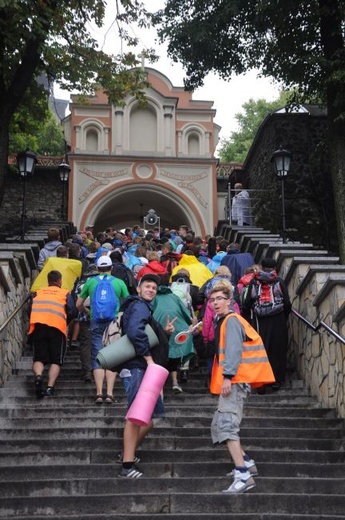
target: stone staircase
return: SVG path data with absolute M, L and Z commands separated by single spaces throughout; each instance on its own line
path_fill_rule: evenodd
M 116 382 L 116 404 L 95 406 L 93 384 L 81 382 L 78 353 L 69 352 L 57 386 L 57 396 L 38 400 L 34 396 L 30 357 L 23 357 L 11 378 L 0 391 L 0 518 L 5 519 L 109 519 L 141 519 L 170 520 L 229 518 L 240 520 L 292 519 L 297 520 L 345 519 L 345 474 L 344 421 L 337 418 L 333 410 L 321 408 L 306 392 L 301 381 L 291 379 L 277 394 L 251 395 L 246 405 L 241 435 L 244 446 L 256 460 L 260 474 L 256 479 L 256 488 L 243 495 L 229 496 L 220 491 L 229 486 L 230 478 L 225 475 L 232 469 L 225 447 L 213 448 L 210 438 L 210 425 L 217 398 L 210 395 L 205 386 L 205 375 L 201 369 L 191 372 L 183 394 L 173 395 L 168 381 L 165 393 L 167 419 L 159 422 L 140 450 L 140 467 L 145 476 L 137 481 L 117 478 L 119 465 L 115 463 L 117 451 L 121 449 L 123 420 L 126 406 L 121 381 Z

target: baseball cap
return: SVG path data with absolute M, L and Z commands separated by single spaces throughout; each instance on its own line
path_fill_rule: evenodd
M 112 265 L 112 261 L 110 257 L 108 256 L 102 255 L 97 261 L 97 267 L 111 267 Z
M 139 286 L 142 282 L 147 281 L 152 281 L 156 283 L 158 287 L 159 284 L 160 286 L 160 280 L 158 276 L 157 275 L 148 273 L 148 274 L 143 275 L 141 279 L 140 277 Z

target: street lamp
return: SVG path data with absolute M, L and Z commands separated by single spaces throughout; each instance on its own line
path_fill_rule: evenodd
M 274 152 L 271 157 L 271 161 L 273 164 L 274 171 L 277 176 L 281 181 L 281 190 L 282 212 L 282 233 L 283 243 L 287 243 L 286 228 L 285 201 L 284 185 L 284 181 L 288 174 L 290 169 L 290 165 L 292 158 L 292 154 L 287 150 L 280 146 L 280 148 Z
M 69 164 L 63 161 L 63 162 L 58 166 L 60 179 L 62 183 L 62 192 L 61 213 L 61 217 L 63 221 L 65 218 L 65 187 L 69 179 L 69 175 L 71 170 Z
M 18 153 L 16 157 L 18 170 L 20 175 L 23 180 L 23 187 L 22 210 L 21 215 L 20 238 L 20 242 L 24 243 L 25 238 L 26 216 L 26 198 L 27 178 L 33 175 L 35 167 L 37 161 L 36 154 L 27 147 L 25 151 Z
M 160 217 L 156 214 L 154 209 L 150 209 L 149 211 L 148 209 L 148 213 L 144 218 L 144 229 L 146 229 L 146 225 L 151 226 L 153 226 L 157 224 L 158 222 L 159 232 L 160 230 Z

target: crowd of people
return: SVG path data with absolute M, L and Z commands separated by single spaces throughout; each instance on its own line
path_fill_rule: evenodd
M 147 232 L 138 225 L 121 231 L 111 228 L 95 234 L 91 224 L 62 244 L 58 228 L 48 229 L 48 241 L 39 253 L 38 267 L 43 278 L 39 289 L 34 292 L 31 305 L 29 339 L 33 347 L 33 367 L 36 397 L 54 397 L 56 384 L 67 349 L 76 349 L 80 353 L 83 380 L 87 383 L 94 381 L 96 405 L 112 404 L 114 400 L 114 386 L 117 373 L 122 380 L 130 407 L 138 392 L 147 367 L 154 361 L 145 327 L 154 320 L 168 345 L 168 368 L 173 392 L 180 395 L 188 381 L 189 370 L 204 364 L 207 374 L 205 381 L 211 392 L 219 395 L 219 404 L 212 423 L 212 442 L 225 443 L 236 468 L 231 472 L 234 481 L 225 492 L 231 494 L 244 492 L 255 487 L 254 477 L 258 472 L 255 462 L 244 451 L 240 443 L 239 434 L 244 399 L 252 386 L 259 393 L 278 391 L 285 380 L 287 347 L 287 320 L 291 306 L 285 282 L 277 275 L 275 259 L 265 258 L 259 266 L 249 252 L 241 252 L 239 244 L 229 243 L 221 236 L 198 236 L 184 224 L 175 230 L 154 228 Z M 97 357 L 100 350 L 104 348 L 104 334 L 120 312 L 122 333 L 127 335 L 135 349 L 135 357 L 111 370 L 100 367 Z M 136 450 L 153 426 L 153 421 L 143 427 L 125 420 L 123 451 L 118 455 L 121 468 L 119 476 L 127 478 L 140 478 L 142 473 L 137 466 L 139 459 Z M 80 264 L 80 271 L 69 288 L 64 287 L 64 273 L 71 260 Z M 152 417 L 164 417 L 164 404 L 161 396 L 157 401 Z M 61 258 L 59 270 L 53 269 L 43 276 L 51 258 Z M 49 366 L 47 385 L 44 385 L 44 367 Z M 183 331 L 187 331 L 184 341 L 177 341 Z M 246 359 L 249 351 L 256 353 Z

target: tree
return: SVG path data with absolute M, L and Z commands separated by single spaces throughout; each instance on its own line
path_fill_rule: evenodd
M 299 92 L 310 97 L 315 95 L 327 105 L 332 180 L 341 260 L 345 263 L 345 149 L 344 145 L 345 129 L 345 55 L 343 30 L 345 19 L 345 0 L 278 0 L 274 2 L 251 0 L 167 0 L 165 8 L 155 15 L 154 22 L 158 29 L 161 40 L 168 41 L 168 53 L 174 61 L 180 61 L 186 69 L 187 76 L 185 84 L 187 89 L 193 89 L 201 85 L 208 72 L 215 71 L 224 79 L 231 79 L 232 75 L 240 74 L 251 69 L 260 69 L 263 76 L 273 77 L 290 89 L 297 88 Z
M 220 158 L 222 162 L 244 162 L 248 152 L 252 144 L 259 127 L 269 113 L 285 106 L 286 102 L 286 94 L 282 92 L 279 98 L 270 102 L 264 99 L 255 100 L 251 99 L 242 105 L 243 111 L 235 115 L 239 129 L 238 131 L 233 131 L 228 139 L 222 139 L 221 146 L 219 152 Z
M 25 104 L 25 94 L 31 93 L 30 101 L 39 104 L 47 100 L 47 92 L 35 79 L 43 73 L 47 78 L 49 83 L 56 82 L 62 85 L 65 90 L 76 90 L 83 94 L 91 94 L 96 84 L 101 85 L 108 96 L 111 103 L 120 104 L 127 93 L 132 93 L 142 100 L 144 95 L 143 90 L 147 84 L 140 68 L 136 68 L 139 62 L 134 54 L 130 52 L 117 56 L 109 56 L 100 50 L 97 43 L 91 35 L 88 28 L 92 22 L 101 28 L 104 16 L 106 0 L 37 0 L 29 2 L 25 0 L 1 0 L 0 5 L 0 160 L 0 203 L 3 195 L 4 178 L 7 171 L 7 162 L 10 124 L 18 125 L 20 116 L 14 117 L 20 106 Z M 133 46 L 137 43 L 136 39 L 130 38 L 125 29 L 125 24 L 137 21 L 142 24 L 146 23 L 146 12 L 138 0 L 118 0 L 115 4 L 117 10 L 114 15 L 120 36 Z M 42 123 L 45 116 L 36 113 L 36 119 Z M 152 56 L 151 52 L 147 51 L 148 57 Z

